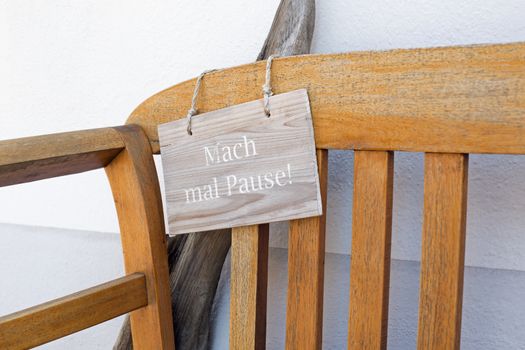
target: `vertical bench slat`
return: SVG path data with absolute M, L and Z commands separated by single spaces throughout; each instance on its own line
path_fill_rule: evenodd
M 232 229 L 231 268 L 230 328 L 230 349 L 234 350 L 265 350 L 266 336 L 267 281 L 268 269 L 269 224 L 241 227 Z
M 468 155 L 462 154 L 449 154 L 426 153 L 425 160 L 424 209 L 420 289 L 418 340 L 418 349 L 422 350 L 445 349 L 459 349 L 460 343 L 465 242 L 468 162 Z
M 393 153 L 382 151 L 356 151 L 354 161 L 354 186 L 352 236 L 351 267 L 349 328 L 348 349 L 386 349 L 387 339 L 391 238 L 393 183 Z
M 169 350 L 175 348 L 172 315 L 166 240 L 161 197 L 157 174 L 150 145 L 143 131 L 137 126 L 129 125 L 115 128 L 119 133 L 126 147 L 113 161 L 106 166 L 106 172 L 111 186 L 119 220 L 125 269 L 127 274 L 138 272 L 144 273 L 146 280 L 148 300 L 147 306 L 130 313 L 131 329 L 134 350 L 149 349 Z
M 325 232 L 326 198 L 328 167 L 328 151 L 318 149 L 317 153 L 323 210 L 323 216 L 290 221 L 288 249 L 288 287 L 286 325 L 286 348 L 290 350 L 299 349 L 303 350 L 314 349 L 321 349 L 322 341 L 323 298 L 324 278 Z

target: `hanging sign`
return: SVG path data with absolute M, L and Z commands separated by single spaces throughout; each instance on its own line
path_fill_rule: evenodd
M 267 117 L 263 100 L 258 100 L 195 116 L 191 121 L 191 132 L 187 120 L 174 121 L 158 126 L 165 185 L 169 230 L 170 234 L 177 234 L 303 218 L 322 214 L 322 208 L 311 114 L 307 91 L 302 89 L 269 97 L 271 115 Z

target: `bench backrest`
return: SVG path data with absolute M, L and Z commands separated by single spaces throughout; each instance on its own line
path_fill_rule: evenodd
M 349 325 L 348 345 L 350 349 L 385 349 L 387 341 L 394 151 L 425 152 L 424 208 L 419 307 L 418 349 L 458 349 L 460 342 L 465 241 L 468 153 L 525 154 L 525 43 L 513 44 L 300 56 L 275 59 L 272 68 L 272 84 L 275 94 L 306 87 L 311 102 L 323 199 L 326 203 L 328 149 L 355 150 Z M 286 318 L 286 349 L 321 349 L 322 336 L 325 235 L 325 216 L 292 221 L 289 228 L 288 283 Z M 230 348 L 235 349 L 263 349 L 265 344 L 268 241 L 268 225 L 234 228 L 232 245 Z M 199 93 L 198 111 L 204 112 L 261 98 L 260 89 L 264 82 L 264 61 L 218 71 L 207 75 Z M 133 112 L 128 122 L 139 125 L 146 131 L 154 150 L 158 151 L 157 125 L 185 116 L 196 80 L 190 80 L 163 91 L 147 100 Z

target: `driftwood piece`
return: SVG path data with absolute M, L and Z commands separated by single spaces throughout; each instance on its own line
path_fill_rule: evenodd
M 231 230 L 218 230 L 205 233 L 197 233 L 173 237 L 168 239 L 168 248 L 170 272 L 170 286 L 172 298 L 173 318 L 177 350 L 200 350 L 209 349 L 210 315 L 222 268 L 231 244 Z M 284 56 L 289 55 L 296 55 L 309 53 L 315 22 L 315 0 L 281 0 L 268 35 L 256 60 L 264 60 L 272 54 Z M 127 350 L 132 348 L 130 325 L 127 316 L 114 346 L 114 350 Z
M 282 56 L 289 56 L 305 54 L 309 53 L 315 25 L 315 0 L 281 0 L 268 35 L 256 60 L 263 60 L 274 54 Z

